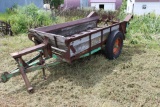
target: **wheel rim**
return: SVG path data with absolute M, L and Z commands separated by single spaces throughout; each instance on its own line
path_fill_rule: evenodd
M 121 48 L 122 42 L 120 38 L 117 38 L 114 44 L 113 51 L 114 56 L 115 55 L 118 54 Z

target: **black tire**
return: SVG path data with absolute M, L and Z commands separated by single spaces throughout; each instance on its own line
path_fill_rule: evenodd
M 118 58 L 121 53 L 123 45 L 123 33 L 122 33 L 119 31 L 112 31 L 110 35 L 108 36 L 107 41 L 105 46 L 105 50 L 103 51 L 105 51 L 105 55 L 108 59 L 112 60 Z

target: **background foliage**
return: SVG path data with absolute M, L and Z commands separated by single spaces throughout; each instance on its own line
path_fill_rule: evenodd
M 8 10 L 6 14 L 9 14 L 7 20 L 8 21 L 9 21 L 12 27 L 12 30 L 15 34 L 20 33 L 24 33 L 28 31 L 28 29 L 37 27 L 41 26 L 48 25 L 52 24 L 53 21 L 51 17 L 50 18 L 50 13 L 47 12 L 43 10 L 39 10 L 34 4 L 31 4 L 27 6 L 14 8 L 13 10 L 9 11 Z
M 58 8 L 58 6 L 64 3 L 64 0 L 44 0 L 44 3 L 48 3 L 52 6 L 50 7 L 55 6 L 53 7 Z
M 148 43 L 152 41 L 157 42 L 159 41 L 160 26 L 159 21 L 160 23 L 160 16 L 159 16 L 154 13 L 151 13 L 147 14 L 139 16 L 134 15 L 134 18 L 131 20 L 129 25 L 127 29 L 127 38 L 132 42 L 130 43 L 136 44 L 144 42 L 144 41 Z
M 125 13 L 127 6 L 127 0 L 123 0 L 122 3 L 122 4 L 119 10 L 118 11 L 118 15 L 119 13 L 118 17 L 121 21 L 122 20 L 125 18 L 126 14 L 126 11 Z
M 54 8 L 58 8 L 58 6 L 64 3 L 64 0 L 51 0 L 50 5 L 56 7 Z

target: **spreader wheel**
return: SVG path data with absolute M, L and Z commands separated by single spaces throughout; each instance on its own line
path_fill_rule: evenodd
M 109 36 L 107 39 L 106 45 L 105 48 L 105 54 L 107 58 L 111 60 L 114 59 L 118 58 L 121 53 L 121 52 L 123 45 L 123 34 L 119 31 L 113 31 Z

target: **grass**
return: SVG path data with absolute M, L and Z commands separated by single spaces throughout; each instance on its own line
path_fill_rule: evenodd
M 160 52 L 158 44 L 152 44 L 152 42 L 141 44 L 130 44 L 130 40 L 126 40 L 124 44 L 123 50 L 121 55 L 118 59 L 111 61 L 107 60 L 100 52 L 92 56 L 90 59 L 86 58 L 77 60 L 71 64 L 63 63 L 51 68 L 46 70 L 47 74 L 47 81 L 43 81 L 41 70 L 37 71 L 27 74 L 32 85 L 35 89 L 35 94 L 29 94 L 26 92 L 26 88 L 22 79 L 21 76 L 14 77 L 5 84 L 1 83 L 0 86 L 0 103 L 1 107 L 12 106 L 21 106 L 28 107 L 26 106 L 41 107 L 45 106 L 48 107 L 59 106 L 57 107 L 65 106 L 98 107 L 127 107 L 125 106 L 134 107 L 156 107 L 160 106 L 160 74 L 159 72 Z M 9 54 L 10 53 L 23 49 L 27 47 L 33 46 L 33 43 L 28 40 L 26 34 L 13 37 L 6 37 L 0 38 L 0 63 L 1 73 L 5 71 L 9 71 L 16 67 L 16 63 L 13 59 Z M 32 54 L 25 58 L 31 58 Z
M 160 60 L 160 50 L 159 46 L 160 42 L 158 38 L 160 36 L 156 34 L 150 39 L 146 39 L 146 35 L 142 33 L 134 32 L 130 31 L 132 34 L 124 43 L 123 51 L 119 58 L 115 60 L 107 60 L 101 52 L 93 55 L 89 58 L 80 59 L 75 61 L 71 64 L 66 63 L 62 63 L 53 67 L 46 69 L 47 77 L 46 81 L 42 79 L 42 73 L 40 69 L 34 72 L 27 74 L 30 81 L 35 90 L 35 94 L 28 94 L 25 87 L 24 82 L 20 76 L 15 77 L 10 79 L 6 84 L 0 83 L 0 103 L 1 107 L 8 107 L 12 106 L 15 107 L 19 106 L 26 107 L 30 106 L 33 107 L 61 107 L 65 106 L 70 107 L 74 106 L 77 107 L 160 107 L 160 74 L 159 72 L 160 68 L 159 64 Z M 11 70 L 17 67 L 15 60 L 10 56 L 10 53 L 21 50 L 34 45 L 27 37 L 26 34 L 22 34 L 12 37 L 0 37 L 0 73 Z M 58 17 L 58 19 L 55 23 L 65 22 L 67 19 Z M 34 56 L 35 53 L 25 56 L 25 59 L 29 59 Z M 73 18 L 68 20 L 74 20 Z

